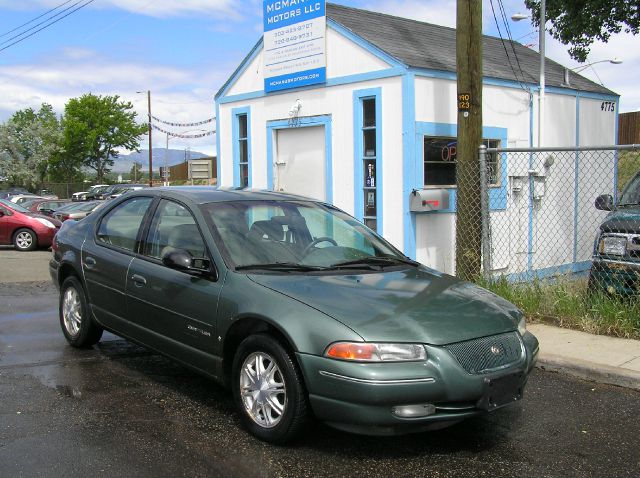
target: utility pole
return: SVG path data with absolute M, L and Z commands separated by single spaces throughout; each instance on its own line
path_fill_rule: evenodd
M 457 0 L 456 52 L 458 108 L 457 123 L 457 208 L 456 231 L 456 275 L 464 279 L 471 280 L 480 276 L 481 267 L 482 233 L 479 150 L 482 139 L 482 2 L 478 0 Z
M 151 95 L 150 90 L 147 91 L 148 103 L 148 137 L 149 157 L 148 161 L 149 165 L 149 187 L 153 187 L 153 179 L 152 144 L 152 127 L 151 104 Z
M 545 43 L 546 21 L 546 0 L 541 0 L 540 5 L 539 34 L 540 71 L 539 73 L 540 79 L 539 101 L 538 122 L 538 146 L 539 148 L 543 147 L 544 135 L 545 94 Z

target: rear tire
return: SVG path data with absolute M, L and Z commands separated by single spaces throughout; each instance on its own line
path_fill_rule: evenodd
M 99 341 L 103 332 L 103 328 L 97 324 L 91 315 L 86 299 L 83 286 L 75 276 L 71 276 L 65 279 L 60 289 L 59 312 L 60 324 L 64 335 L 69 344 L 77 348 L 83 348 L 90 347 Z
M 257 334 L 248 337 L 240 344 L 234 358 L 232 369 L 232 386 L 234 399 L 244 425 L 252 434 L 262 440 L 276 444 L 283 444 L 291 441 L 303 431 L 310 420 L 310 411 L 302 376 L 292 355 L 272 336 L 265 334 Z
M 13 239 L 13 243 L 16 249 L 20 251 L 30 251 L 36 249 L 37 245 L 37 236 L 32 230 L 25 228 L 21 228 L 14 233 Z

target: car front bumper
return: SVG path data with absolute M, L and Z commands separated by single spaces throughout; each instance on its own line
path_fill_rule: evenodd
M 491 396 L 496 390 L 492 387 L 507 383 L 509 388 L 506 392 L 515 401 L 520 399 L 529 374 L 535 363 L 538 352 L 538 340 L 528 331 L 523 338 L 524 354 L 520 360 L 500 370 L 481 374 L 469 374 L 444 347 L 426 346 L 428 357 L 427 362 L 382 363 L 356 363 L 303 354 L 297 354 L 308 388 L 310 403 L 317 418 L 335 427 L 347 431 L 375 435 L 392 435 L 440 428 L 470 417 L 496 409 L 510 402 L 491 404 Z M 397 406 L 422 405 L 431 410 L 428 415 L 408 418 L 397 415 Z
M 611 294 L 624 295 L 634 295 L 640 293 L 640 262 L 636 262 L 621 260 L 620 261 L 608 259 L 594 258 L 590 273 L 590 283 L 598 288 Z

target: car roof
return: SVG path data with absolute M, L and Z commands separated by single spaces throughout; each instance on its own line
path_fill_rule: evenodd
M 324 202 L 319 200 L 292 194 L 267 190 L 235 188 L 220 188 L 209 186 L 171 186 L 169 187 L 160 187 L 148 188 L 129 193 L 127 197 L 133 197 L 133 195 L 148 195 L 150 191 L 155 194 L 170 196 L 174 195 L 184 197 L 197 204 L 204 204 L 214 202 L 249 201 L 301 201 Z

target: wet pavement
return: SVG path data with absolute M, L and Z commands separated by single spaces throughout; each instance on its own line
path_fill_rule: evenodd
M 538 370 L 530 378 L 524 401 L 482 417 L 472 419 L 440 431 L 389 438 L 364 437 L 340 432 L 318 424 L 297 444 L 290 447 L 272 447 L 253 438 L 241 428 L 229 394 L 222 387 L 161 356 L 107 333 L 93 350 L 76 350 L 67 345 L 60 331 L 57 316 L 57 293 L 49 283 L 0 284 L 0 477 L 84 477 L 90 475 L 152 477 L 200 476 L 249 477 L 325 477 L 348 476 L 493 477 L 640 477 L 640 392 L 592 383 Z

